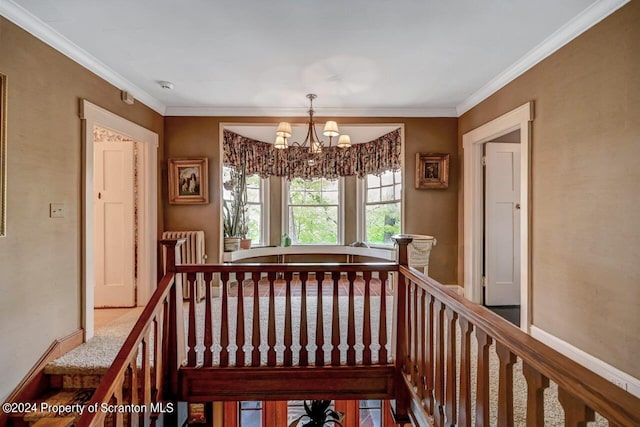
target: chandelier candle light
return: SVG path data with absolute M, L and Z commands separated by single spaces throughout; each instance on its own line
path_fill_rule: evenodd
M 308 110 L 309 118 L 307 134 L 303 143 L 296 142 L 292 142 L 290 146 L 299 147 L 308 147 L 309 164 L 315 164 L 314 156 L 321 154 L 325 146 L 318 136 L 315 127 L 314 119 L 313 100 L 317 98 L 317 94 L 307 94 L 306 96 L 310 102 L 310 109 Z M 329 143 L 327 147 L 331 146 L 333 137 L 339 136 L 337 146 L 340 148 L 347 148 L 351 146 L 350 135 L 340 135 L 337 122 L 335 121 L 327 121 L 324 126 L 323 135 L 329 137 Z M 292 136 L 291 124 L 287 122 L 280 122 L 277 128 L 274 146 L 277 149 L 285 149 L 289 147 L 289 143 L 287 139 Z

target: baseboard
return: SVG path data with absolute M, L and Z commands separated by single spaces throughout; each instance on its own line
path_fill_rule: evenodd
M 614 367 L 555 336 L 533 325 L 530 330 L 533 337 L 549 346 L 578 363 L 639 398 L 640 396 L 640 380 Z
M 48 387 L 47 380 L 44 374 L 44 369 L 47 364 L 68 352 L 83 343 L 84 333 L 83 329 L 79 329 L 64 337 L 55 340 L 31 369 L 6 400 L 6 402 L 25 402 L 34 398 Z M 6 425 L 6 414 L 0 411 L 0 426 Z

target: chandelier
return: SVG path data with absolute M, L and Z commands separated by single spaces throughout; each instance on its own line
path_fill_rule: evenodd
M 339 136 L 337 147 L 342 148 L 347 148 L 351 146 L 350 135 L 340 134 L 337 121 L 327 121 L 324 126 L 323 131 L 323 135 L 329 137 L 329 144 L 325 148 L 325 143 L 318 137 L 315 127 L 314 119 L 313 100 L 317 98 L 317 94 L 307 94 L 306 97 L 310 102 L 308 129 L 305 139 L 302 143 L 294 142 L 289 143 L 288 139 L 292 136 L 291 124 L 287 122 L 280 122 L 277 128 L 274 146 L 277 149 L 285 149 L 291 146 L 304 148 L 308 148 L 308 160 L 310 164 L 314 164 L 314 157 L 319 154 L 327 147 L 331 147 L 333 138 Z

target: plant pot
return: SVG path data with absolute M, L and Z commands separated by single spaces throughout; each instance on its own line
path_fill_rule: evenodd
M 250 249 L 251 247 L 251 239 L 241 239 L 240 242 L 240 249 Z
M 225 237 L 224 240 L 224 251 L 226 252 L 230 252 L 239 250 L 240 244 L 241 239 L 237 237 Z

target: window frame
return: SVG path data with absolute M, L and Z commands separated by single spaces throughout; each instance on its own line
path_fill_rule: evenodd
M 366 208 L 367 206 L 366 197 L 368 189 L 367 182 L 367 176 L 361 179 L 357 178 L 356 195 L 357 207 L 356 211 L 357 223 L 357 241 L 366 242 L 369 246 L 373 248 L 390 249 L 394 247 L 394 243 L 386 244 L 369 243 L 366 239 Z M 401 182 L 400 199 L 395 199 L 392 201 L 384 201 L 368 204 L 371 205 L 380 205 L 400 202 L 400 234 L 404 233 L 405 223 L 405 201 L 406 181 L 403 167 L 399 170 Z
M 340 246 L 344 245 L 345 225 L 345 183 L 344 177 L 338 177 L 338 221 L 337 240 L 336 244 L 326 243 L 291 244 L 295 246 L 320 246 L 324 245 L 329 246 Z M 324 205 L 289 205 L 288 201 L 289 197 L 290 181 L 283 177 L 282 184 L 282 210 L 281 219 L 282 233 L 288 233 L 289 227 L 289 206 L 326 206 Z M 316 178 L 320 180 L 324 178 Z

